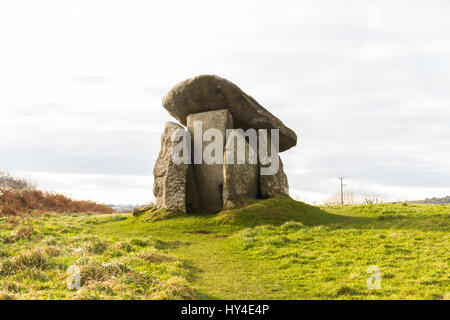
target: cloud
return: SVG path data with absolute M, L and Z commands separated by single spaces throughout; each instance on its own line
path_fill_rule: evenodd
M 69 76 L 68 80 L 72 82 L 89 85 L 101 84 L 105 84 L 110 83 L 111 79 L 105 76 L 91 75 L 78 74 L 74 74 L 70 76 Z
M 120 198 L 119 202 L 123 204 L 133 204 L 133 205 L 146 203 L 155 200 L 151 192 L 152 188 L 152 176 L 148 175 L 126 175 L 78 174 L 72 174 L 48 172 L 29 172 L 19 171 L 14 174 L 27 178 L 31 177 L 32 181 L 37 181 L 38 187 L 45 191 L 62 193 L 75 199 L 92 199 L 92 195 L 95 194 L 95 200 L 102 203 L 113 204 L 117 204 Z M 123 197 L 124 193 L 128 196 Z
M 118 202 L 143 201 L 151 194 L 151 171 L 159 150 L 160 137 L 165 121 L 175 121 L 161 106 L 162 97 L 175 83 L 198 74 L 218 74 L 234 82 L 298 133 L 299 146 L 282 154 L 292 192 L 317 202 L 336 192 L 338 175 L 350 176 L 349 188 L 371 189 L 392 199 L 450 194 L 449 176 L 450 98 L 447 86 L 450 80 L 449 44 L 450 21 L 445 17 L 450 5 L 447 1 L 381 1 L 350 1 L 345 7 L 334 1 L 306 2 L 281 1 L 270 3 L 257 1 L 231 2 L 224 7 L 210 1 L 172 1 L 156 3 L 137 1 L 124 5 L 109 1 L 78 1 L 70 7 L 58 1 L 28 1 L 25 6 L 12 1 L 0 3 L 0 22 L 2 49 L 0 53 L 0 111 L 0 167 L 37 174 L 47 187 L 54 183 L 65 191 L 95 199 L 105 199 L 112 185 L 125 191 L 113 193 Z M 77 180 L 77 175 L 98 178 L 99 184 Z M 134 185 L 137 181 L 150 180 L 144 184 Z

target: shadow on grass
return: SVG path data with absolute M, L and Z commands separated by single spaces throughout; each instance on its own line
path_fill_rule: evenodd
M 190 262 L 185 260 L 183 263 L 182 267 L 187 270 L 187 273 L 185 277 L 188 282 L 191 283 L 197 282 L 195 281 L 199 279 L 199 273 L 200 275 L 203 271 L 203 270 Z M 216 300 L 220 298 L 207 293 L 203 291 L 198 289 L 194 289 L 194 291 L 196 299 L 205 300 Z
M 187 241 L 175 240 L 163 240 L 157 239 L 155 242 L 155 248 L 159 250 L 166 249 L 176 249 L 184 246 L 188 246 L 192 245 L 192 242 Z

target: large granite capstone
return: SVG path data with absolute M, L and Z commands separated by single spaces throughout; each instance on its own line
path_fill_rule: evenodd
M 279 146 L 280 152 L 287 150 L 295 146 L 297 142 L 297 137 L 294 131 L 287 127 L 277 118 L 273 115 L 250 96 L 243 92 L 238 86 L 223 78 L 213 75 L 200 75 L 176 84 L 166 95 L 163 100 L 163 107 L 174 117 L 183 124 L 186 125 L 188 115 L 209 111 L 221 109 L 227 109 L 233 117 L 234 123 L 234 128 L 239 128 L 246 129 L 251 128 L 256 129 L 279 129 L 279 133 L 280 141 Z

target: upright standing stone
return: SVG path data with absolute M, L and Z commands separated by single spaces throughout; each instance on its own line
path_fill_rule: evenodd
M 182 163 L 178 164 L 173 163 L 171 157 L 172 151 L 178 142 L 172 142 L 172 135 L 177 130 L 185 130 L 184 127 L 178 124 L 167 121 L 161 138 L 161 147 L 158 158 L 153 170 L 154 180 L 153 192 L 156 199 L 156 204 L 158 208 L 166 208 L 186 212 L 187 177 L 189 168 L 189 164 Z M 196 191 L 190 190 L 191 194 Z
M 191 212 L 197 212 L 199 209 L 199 202 L 196 185 L 195 180 L 194 169 L 192 164 L 191 163 L 188 167 L 187 173 L 186 192 L 186 212 L 190 213 Z
M 269 133 L 267 140 L 267 149 L 266 147 L 267 154 L 271 159 L 274 158 L 278 160 L 278 170 L 274 174 L 266 175 L 260 174 L 260 195 L 263 197 L 272 197 L 279 193 L 289 194 L 289 186 L 287 176 L 284 172 L 283 168 L 283 164 L 281 158 L 278 154 L 271 158 L 272 153 L 271 146 L 271 138 Z M 260 162 L 259 164 L 260 168 L 267 168 L 271 166 L 270 164 L 263 164 Z M 259 156 L 258 158 L 259 162 L 261 160 Z M 258 147 L 261 148 L 261 145 Z
M 202 211 L 215 212 L 221 211 L 223 207 L 222 195 L 224 179 L 223 176 L 223 163 L 213 164 L 205 164 L 202 157 L 201 163 L 194 163 L 194 168 L 195 180 L 200 208 Z M 203 133 L 209 129 L 218 129 L 224 139 L 220 142 L 222 147 L 220 151 L 223 157 L 226 134 L 226 129 L 233 129 L 233 118 L 227 110 L 217 110 L 213 111 L 191 114 L 187 116 L 187 124 L 188 130 L 191 135 L 194 147 L 196 140 L 200 142 L 202 154 L 206 147 L 213 142 L 203 141 Z M 202 130 L 197 133 L 194 127 L 196 122 L 201 124 Z M 196 156 L 193 154 L 194 162 Z
M 237 130 L 233 130 L 227 139 L 223 170 L 224 181 L 223 190 L 223 206 L 225 209 L 233 207 L 236 204 L 235 201 L 245 198 L 255 198 L 258 196 L 259 186 L 259 167 L 257 162 L 252 164 L 249 157 L 250 152 L 255 152 L 255 158 L 257 158 L 257 150 L 252 149 L 243 136 L 239 136 L 235 137 L 234 134 L 237 134 Z M 245 163 L 241 164 L 237 163 L 238 153 L 238 139 L 242 139 L 242 141 L 245 146 Z M 227 163 L 228 158 L 231 154 L 230 164 Z
M 283 193 L 289 195 L 289 189 L 288 180 L 286 174 L 284 173 L 282 161 L 280 156 L 278 156 L 279 160 L 279 167 L 277 172 L 273 175 L 260 175 L 260 192 L 261 196 L 266 197 L 272 197 L 278 193 Z

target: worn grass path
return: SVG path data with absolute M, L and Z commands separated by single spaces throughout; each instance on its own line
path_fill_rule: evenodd
M 100 225 L 95 228 L 96 232 L 116 237 L 123 238 L 146 236 L 150 234 L 167 243 L 165 251 L 183 261 L 183 265 L 188 271 L 186 277 L 199 299 L 258 299 L 274 297 L 270 294 L 274 289 L 271 283 L 264 279 L 264 275 L 258 272 L 262 263 L 237 246 L 233 245 L 234 241 L 228 237 L 232 235 L 240 228 L 219 227 L 212 225 L 206 221 L 187 221 L 183 219 L 178 221 L 170 220 L 173 228 L 166 228 L 166 222 L 156 222 L 135 226 L 130 225 L 125 221 L 114 226 L 110 224 Z M 212 233 L 204 234 L 192 234 L 178 228 L 187 228 L 193 231 L 206 230 Z M 269 266 L 266 262 L 265 267 L 266 271 Z M 255 292 L 256 286 L 261 289 Z

